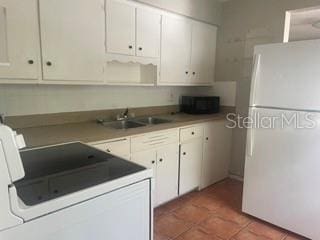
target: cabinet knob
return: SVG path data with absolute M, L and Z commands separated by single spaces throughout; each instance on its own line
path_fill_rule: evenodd
M 163 161 L 162 157 L 161 159 L 159 159 L 160 162 L 164 162 Z
M 28 64 L 32 65 L 33 63 L 34 65 L 34 61 L 30 59 L 29 61 L 28 59 Z
M 187 72 L 186 70 L 185 74 L 189 74 L 188 70 Z
M 196 133 L 194 132 L 190 133 L 193 135 Z
M 144 49 L 141 47 L 138 48 L 140 52 L 141 51 Z
M 109 153 L 111 152 L 110 149 L 105 150 Z
M 46 63 L 47 66 L 52 66 L 52 62 L 48 61 Z
M 155 161 L 153 159 L 152 164 L 155 164 Z
M 129 49 L 132 49 L 134 47 L 131 45 L 129 45 Z
M 194 75 L 197 73 L 195 72 L 191 73 Z
M 186 155 L 186 152 L 183 152 L 183 155 Z
M 209 140 L 208 136 L 207 138 L 206 136 L 206 140 Z

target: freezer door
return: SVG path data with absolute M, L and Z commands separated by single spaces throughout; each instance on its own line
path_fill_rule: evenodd
M 316 122 L 317 126 L 313 129 L 296 129 L 294 126 L 282 128 L 281 124 L 275 121 L 277 126 L 273 129 L 268 129 L 258 128 L 248 130 L 247 148 L 247 152 L 245 168 L 243 202 L 243 211 L 266 221 L 297 233 L 312 239 L 320 239 L 320 231 L 319 227 L 320 219 L 320 194 L 318 187 L 320 180 L 320 113 L 312 113 L 312 119 Z M 309 113 L 303 112 L 284 112 L 279 110 L 263 109 L 250 109 L 250 116 L 269 116 L 281 117 L 281 113 L 290 116 L 299 115 L 301 119 L 298 120 L 300 126 L 307 125 L 311 126 L 309 121 L 303 119 Z M 263 120 L 266 126 L 267 121 Z
M 252 78 L 250 106 L 258 106 L 271 107 L 308 110 L 320 110 L 320 96 L 319 92 L 320 86 L 320 69 L 319 65 L 320 59 L 320 40 L 303 41 L 259 46 L 255 47 L 254 68 Z

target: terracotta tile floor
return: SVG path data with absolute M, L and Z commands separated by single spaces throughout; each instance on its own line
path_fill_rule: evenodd
M 209 187 L 199 192 L 193 192 L 166 204 L 155 209 L 154 239 L 157 240 L 242 240 L 303 240 L 304 238 L 295 235 L 247 215 L 241 213 L 242 187 L 242 183 L 235 180 L 228 179 L 224 181 Z

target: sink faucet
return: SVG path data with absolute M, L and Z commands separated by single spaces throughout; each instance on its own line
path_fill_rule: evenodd
M 124 112 L 122 114 L 118 114 L 117 116 L 117 120 L 119 121 L 124 120 L 128 118 L 129 109 L 127 107 Z

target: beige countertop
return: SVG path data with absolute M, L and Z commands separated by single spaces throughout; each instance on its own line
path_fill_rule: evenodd
M 160 115 L 156 117 L 160 117 L 173 120 L 174 122 L 156 125 L 151 125 L 123 130 L 109 128 L 97 123 L 93 121 L 89 122 L 71 123 L 57 125 L 34 127 L 16 129 L 17 132 L 23 134 L 28 149 L 29 148 L 62 143 L 79 141 L 87 143 L 96 142 L 111 139 L 141 134 L 156 131 L 179 127 L 211 121 L 223 120 L 227 117 L 225 113 L 206 115 L 196 115 L 180 114 L 181 113 L 173 115 Z

